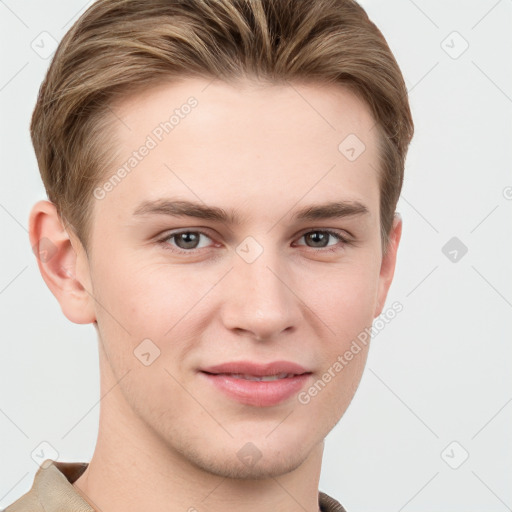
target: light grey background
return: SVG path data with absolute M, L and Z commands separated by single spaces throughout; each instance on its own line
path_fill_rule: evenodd
M 409 90 L 416 131 L 407 161 L 405 186 L 399 208 L 405 223 L 395 280 L 388 298 L 388 306 L 399 300 L 404 310 L 375 337 L 361 385 L 347 413 L 327 438 L 320 488 L 339 500 L 350 512 L 367 511 L 394 512 L 446 510 L 499 512 L 512 509 L 512 449 L 510 439 L 512 420 L 512 342 L 510 333 L 512 308 L 511 235 L 512 203 L 512 30 L 512 1 L 366 0 L 361 3 L 385 35 L 403 71 Z M 7 506 L 29 489 L 37 467 L 30 454 L 45 440 L 58 450 L 60 460 L 89 461 L 95 446 L 99 413 L 99 373 L 94 327 L 72 324 L 63 316 L 57 302 L 41 278 L 28 242 L 27 223 L 30 206 L 45 196 L 27 130 L 38 89 L 50 60 L 39 55 L 51 47 L 51 37 L 58 41 L 80 13 L 89 5 L 77 0 L 18 1 L 0 0 L 1 57 L 0 109 L 0 224 L 1 228 L 0 307 L 3 334 L 0 361 L 0 507 Z M 453 236 L 469 249 L 465 255 L 455 246 L 441 251 Z

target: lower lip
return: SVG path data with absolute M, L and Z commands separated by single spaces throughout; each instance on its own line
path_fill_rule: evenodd
M 230 397 L 244 404 L 263 407 L 277 405 L 299 392 L 311 375 L 310 373 L 295 376 L 271 381 L 254 381 L 231 377 L 225 374 L 212 374 L 200 372 L 210 382 Z

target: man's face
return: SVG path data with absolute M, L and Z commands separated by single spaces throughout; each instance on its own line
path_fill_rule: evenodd
M 281 474 L 299 466 L 313 453 L 345 412 L 359 384 L 367 354 L 367 344 L 340 370 L 333 370 L 337 360 L 380 311 L 389 285 L 381 272 L 378 164 L 375 123 L 366 105 L 342 87 L 297 84 L 286 86 L 229 85 L 189 78 L 181 83 L 164 85 L 131 97 L 111 109 L 120 120 L 114 126 L 116 161 L 97 190 L 87 271 L 101 343 L 102 379 L 112 385 L 120 381 L 108 400 L 119 424 L 135 432 L 140 442 L 158 446 L 170 455 L 222 476 L 255 477 Z M 238 376 L 205 373 L 206 369 L 229 362 L 247 362 L 265 365 L 279 360 L 299 364 L 307 374 L 271 382 L 254 382 Z M 163 202 L 191 202 L 225 212 L 236 220 L 167 214 Z M 297 218 L 297 212 L 329 203 L 345 203 L 341 216 Z M 102 186 L 131 157 L 135 158 L 114 185 Z M 330 369 L 331 378 L 314 392 L 307 392 Z M 170 127 L 166 124 L 175 109 L 179 110 Z

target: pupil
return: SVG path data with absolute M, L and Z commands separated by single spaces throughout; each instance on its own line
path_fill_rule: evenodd
M 180 248 L 195 248 L 195 245 L 197 245 L 198 237 L 197 233 L 187 232 L 186 233 L 182 233 L 178 235 L 177 241 Z M 182 243 L 186 244 L 184 245 L 186 246 L 179 245 Z
M 318 232 L 314 232 L 308 235 L 309 239 L 313 241 L 314 245 L 315 244 L 320 241 L 321 247 L 325 247 L 326 245 L 327 244 L 322 244 L 322 242 L 326 242 L 329 235 L 326 233 Z

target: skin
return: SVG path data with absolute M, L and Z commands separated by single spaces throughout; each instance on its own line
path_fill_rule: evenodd
M 369 108 L 344 87 L 315 84 L 264 85 L 247 81 L 236 85 L 189 78 L 179 83 L 165 84 L 124 99 L 112 109 L 116 117 L 112 130 L 116 160 L 105 176 L 107 180 L 170 112 L 194 96 L 199 104 L 102 200 L 93 200 L 93 228 L 87 253 L 71 230 L 65 231 L 52 202 L 39 201 L 30 214 L 30 235 L 32 246 L 45 236 L 57 247 L 54 257 L 38 263 L 42 274 L 69 321 L 94 324 L 98 332 L 101 381 L 100 421 L 97 445 L 89 467 L 73 486 L 92 504 L 107 512 L 208 510 L 213 511 L 318 511 L 318 490 L 324 439 L 344 414 L 360 382 L 368 351 L 367 345 L 307 404 L 300 403 L 295 395 L 276 406 L 260 407 L 238 403 L 213 387 L 197 373 L 200 367 L 236 360 L 266 361 L 283 360 L 297 362 L 313 373 L 304 390 L 317 381 L 382 310 L 393 277 L 402 221 L 394 219 L 388 250 L 383 257 L 380 234 L 377 135 Z M 169 197 L 232 209 L 240 216 L 240 224 L 165 215 L 132 215 L 141 201 Z M 360 202 L 368 213 L 340 218 L 309 221 L 292 219 L 299 208 L 330 201 Z M 354 161 L 349 161 L 337 148 L 347 134 L 356 134 L 367 149 Z M 133 353 L 142 340 L 150 338 L 161 354 L 147 367 Z M 183 228 L 205 232 L 195 249 L 175 238 L 160 239 Z M 249 264 L 235 250 L 250 235 L 264 251 Z M 245 463 L 236 453 L 250 441 L 261 457 L 253 464 Z M 351 240 L 345 244 L 330 235 L 317 242 L 327 228 Z

